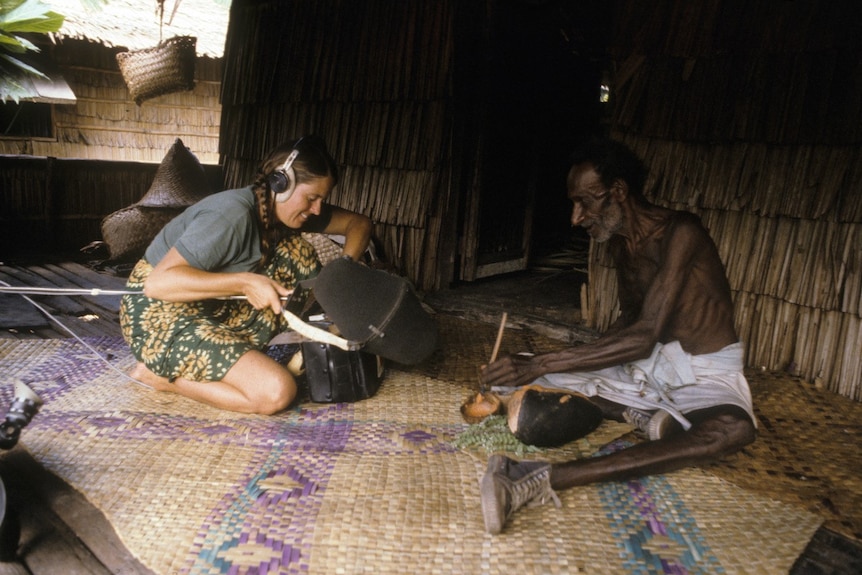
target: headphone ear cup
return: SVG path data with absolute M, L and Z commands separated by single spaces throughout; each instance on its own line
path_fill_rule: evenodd
M 272 173 L 269 180 L 270 189 L 274 193 L 276 202 L 283 202 L 288 200 L 294 191 L 295 185 L 295 175 L 291 166 L 285 170 L 278 170 Z

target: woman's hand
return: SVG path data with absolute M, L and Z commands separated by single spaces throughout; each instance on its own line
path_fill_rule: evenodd
M 277 282 L 266 276 L 259 274 L 250 273 L 245 275 L 245 285 L 241 291 L 247 300 L 255 309 L 260 310 L 268 307 L 272 309 L 276 314 L 280 314 L 282 310 L 282 297 L 289 296 L 292 292 Z
M 370 242 L 373 225 L 371 220 L 366 216 L 334 206 L 332 206 L 332 216 L 329 224 L 324 231 L 325 234 L 340 235 L 345 236 L 345 241 L 343 253 L 356 261 L 360 261 Z
M 179 253 L 176 248 L 171 248 L 167 254 L 151 272 L 144 285 L 144 292 L 147 297 L 176 302 L 189 302 L 243 295 L 255 309 L 271 308 L 277 314 L 281 313 L 283 301 L 279 298 L 290 295 L 291 291 L 265 275 L 249 272 L 222 273 L 204 271 L 191 266 Z

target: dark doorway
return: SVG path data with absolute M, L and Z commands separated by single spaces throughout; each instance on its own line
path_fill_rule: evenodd
M 568 155 L 575 145 L 600 133 L 604 128 L 605 109 L 600 100 L 602 77 L 606 64 L 602 39 L 607 36 L 608 9 L 607 2 L 504 0 L 494 4 L 490 19 L 490 29 L 482 131 L 481 187 L 477 239 L 477 271 L 473 279 L 525 269 L 558 251 L 584 243 L 569 223 L 570 206 L 565 194 L 565 179 Z

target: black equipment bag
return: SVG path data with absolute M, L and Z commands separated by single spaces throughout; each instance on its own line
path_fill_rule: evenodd
M 359 343 L 363 350 L 401 364 L 412 365 L 425 360 L 436 348 L 438 332 L 435 320 L 427 313 L 409 283 L 403 278 L 385 271 L 373 269 L 351 259 L 341 258 L 328 263 L 314 280 L 313 288 L 314 296 L 345 339 Z
M 383 377 L 383 364 L 381 359 L 374 355 L 360 350 L 346 351 L 329 344 L 310 341 L 301 343 L 305 376 L 311 400 L 318 403 L 354 402 L 371 397 L 378 391 Z

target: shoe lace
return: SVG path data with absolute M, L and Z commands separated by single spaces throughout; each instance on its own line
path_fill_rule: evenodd
M 635 427 L 641 431 L 645 432 L 648 430 L 651 417 L 651 414 L 646 413 L 632 408 L 626 408 L 623 412 L 623 417 L 627 423 Z
M 557 508 L 561 507 L 560 499 L 550 485 L 549 478 L 549 467 L 535 471 L 514 482 L 507 482 L 506 486 L 510 496 L 510 514 L 524 506 L 531 507 L 542 505 L 552 500 Z

